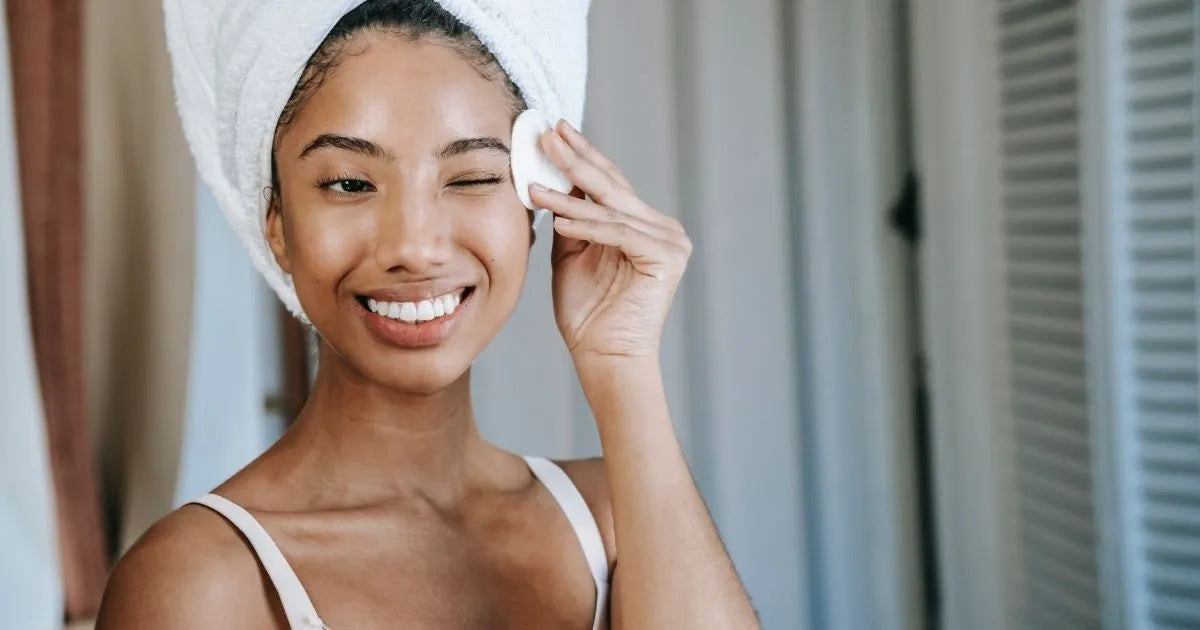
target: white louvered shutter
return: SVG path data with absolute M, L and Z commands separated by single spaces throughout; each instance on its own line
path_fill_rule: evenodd
M 918 112 L 918 144 L 929 220 L 925 302 L 931 365 L 937 471 L 940 555 L 947 628 L 1155 630 L 1200 630 L 1200 0 L 998 0 L 982 3 L 916 0 Z M 963 554 L 975 530 L 1002 531 Z M 990 59 L 966 71 L 943 59 Z M 948 25 L 959 28 L 954 37 L 936 32 Z
M 998 2 L 1000 189 L 1003 221 L 1008 420 L 1013 557 L 1009 576 L 1022 628 L 1200 629 L 1200 317 L 1200 200 L 1200 54 L 1197 0 L 1010 0 Z M 1091 372 L 1110 370 L 1119 390 L 1114 406 L 1101 416 L 1090 403 L 1089 384 L 1112 382 Z M 1096 198 L 1097 207 L 1084 207 L 1086 180 L 1111 176 L 1124 185 L 1096 189 L 1122 191 L 1117 199 Z M 1108 247 L 1085 238 L 1084 218 L 1113 211 Z M 1101 157 L 1080 154 L 1085 145 L 1120 157 L 1119 163 L 1106 168 Z M 1088 353 L 1109 340 L 1122 360 L 1114 362 Z M 1083 129 L 1080 117 L 1085 110 L 1116 129 Z M 1085 91 L 1087 71 L 1114 83 L 1101 90 Z M 1086 286 L 1112 286 L 1112 299 L 1086 294 Z M 1111 512 L 1098 509 L 1099 497 L 1120 497 Z M 1121 322 L 1110 330 L 1088 328 L 1086 321 Z M 1115 558 L 1111 573 L 1102 572 L 1103 558 Z M 1106 38 L 1111 20 L 1121 37 Z M 1105 307 L 1125 310 L 1119 313 L 1091 312 Z M 1085 19 L 1103 26 L 1086 32 Z M 1089 55 L 1100 67 L 1082 67 Z M 1089 285 L 1088 278 L 1114 273 Z M 1102 102 L 1116 94 L 1121 102 Z
M 1080 178 L 1080 7 L 1072 0 L 998 2 L 998 22 L 1000 187 L 1003 234 L 1004 304 L 1010 443 L 1006 475 L 1014 495 L 1009 503 L 1013 550 L 1011 582 L 1019 609 L 1013 617 L 1023 628 L 1053 630 L 1100 627 L 1100 606 L 1087 389 Z
M 1130 404 L 1134 455 L 1126 473 L 1133 484 L 1131 529 L 1125 538 L 1132 551 L 1128 600 L 1130 616 L 1138 629 L 1200 629 L 1200 401 L 1198 361 L 1198 235 L 1200 228 L 1198 157 L 1200 107 L 1196 0 L 1129 0 L 1123 3 L 1124 35 L 1124 133 L 1117 136 L 1126 142 L 1124 171 L 1127 182 L 1125 251 L 1119 252 L 1129 272 L 1122 302 L 1128 305 L 1128 336 L 1123 342 L 1130 358 Z

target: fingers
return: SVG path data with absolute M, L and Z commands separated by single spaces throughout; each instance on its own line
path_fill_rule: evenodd
M 598 203 L 665 229 L 683 231 L 678 221 L 657 211 L 638 198 L 628 181 L 616 166 L 596 149 L 576 130 L 563 119 L 555 128 L 546 132 L 541 138 L 542 148 L 551 159 L 577 187 Z
M 622 206 L 630 206 L 636 197 L 631 189 L 619 185 L 609 174 L 571 147 L 561 135 L 554 130 L 548 130 L 541 138 L 542 147 L 546 154 L 571 181 L 593 199 L 605 205 Z
M 616 184 L 632 192 L 633 187 L 626 178 L 621 170 L 589 142 L 584 135 L 564 120 L 560 120 L 555 129 L 571 148 L 600 168 L 612 178 Z
M 575 220 L 587 220 L 601 222 L 619 223 L 624 222 L 660 240 L 679 243 L 682 238 L 686 238 L 681 230 L 672 230 L 649 222 L 638 216 L 627 214 L 608 206 L 600 205 L 590 200 L 568 195 L 536 184 L 530 187 L 530 195 L 536 205 L 549 210 L 555 215 Z
M 565 237 L 617 248 L 632 262 L 635 269 L 647 275 L 660 279 L 682 276 L 690 250 L 690 243 L 685 247 L 657 239 L 627 223 L 577 219 L 555 216 L 554 228 L 557 233 Z
M 550 158 L 589 199 L 582 199 L 534 185 L 530 189 L 530 196 L 538 206 L 551 210 L 555 215 L 555 230 L 561 237 L 617 248 L 642 272 L 655 277 L 681 275 L 693 246 L 678 221 L 657 211 L 638 198 L 631 185 L 618 168 L 563 119 L 541 137 L 542 148 Z

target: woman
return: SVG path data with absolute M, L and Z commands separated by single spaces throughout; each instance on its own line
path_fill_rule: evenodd
M 691 248 L 679 223 L 641 202 L 621 172 L 565 120 L 541 136 L 540 147 L 576 186 L 573 196 L 532 185 L 531 200 L 553 213 L 553 289 L 556 320 L 598 425 L 604 458 L 556 462 L 509 453 L 483 440 L 475 425 L 469 393 L 470 365 L 514 310 L 525 276 L 534 230 L 512 184 L 508 151 L 512 122 L 526 104 L 521 90 L 469 28 L 431 0 L 369 0 L 343 15 L 312 55 L 278 119 L 271 142 L 271 177 L 263 236 L 320 341 L 318 369 L 309 399 L 293 425 L 276 444 L 198 503 L 185 505 L 156 524 L 116 565 L 105 593 L 98 628 L 756 628 L 755 615 L 690 476 L 668 414 L 657 355 L 662 326 Z

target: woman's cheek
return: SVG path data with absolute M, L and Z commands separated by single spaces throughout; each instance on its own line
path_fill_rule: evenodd
M 345 208 L 315 206 L 308 208 L 297 217 L 296 228 L 296 255 L 324 283 L 326 277 L 338 278 L 351 267 L 369 235 L 361 218 L 345 212 Z
M 531 240 L 529 214 L 513 193 L 510 201 L 500 196 L 484 211 L 470 213 L 470 220 L 459 224 L 458 232 L 462 236 L 464 245 L 473 252 L 486 271 L 490 285 L 489 292 L 510 310 L 514 306 L 524 284 L 528 263 Z
M 473 227 L 479 241 L 489 254 L 488 258 L 496 262 L 523 259 L 527 257 L 530 243 L 529 218 L 523 207 L 518 203 L 515 208 L 506 205 L 500 211 L 481 214 Z

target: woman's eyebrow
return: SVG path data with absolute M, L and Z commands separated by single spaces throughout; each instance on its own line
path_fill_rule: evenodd
M 437 154 L 439 160 L 476 150 L 483 150 L 496 152 L 507 156 L 510 152 L 508 147 L 499 139 L 495 137 L 477 137 L 473 138 L 461 138 L 451 142 L 441 149 Z
M 301 152 L 298 158 L 303 159 L 314 152 L 325 149 L 340 149 L 362 154 L 369 157 L 394 162 L 396 158 L 375 142 L 360 138 L 327 133 L 316 136 Z M 458 138 L 445 146 L 435 154 L 439 160 L 465 153 L 478 150 L 492 151 L 506 155 L 510 152 L 508 147 L 499 139 L 495 137 Z
M 300 154 L 298 158 L 303 159 L 313 152 L 324 149 L 340 149 L 358 153 L 374 158 L 390 161 L 395 161 L 395 157 L 376 143 L 362 138 L 350 137 L 337 134 L 321 134 L 309 143 Z

